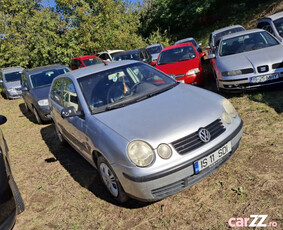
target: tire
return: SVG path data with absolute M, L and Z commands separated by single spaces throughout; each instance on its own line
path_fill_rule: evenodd
M 42 120 L 39 115 L 36 109 L 37 108 L 33 108 L 33 112 L 35 117 L 38 124 L 42 124 Z
M 66 143 L 66 141 L 59 130 L 56 124 L 55 125 L 55 129 L 57 137 L 60 143 L 60 144 L 65 145 Z
M 128 197 L 124 191 L 118 179 L 113 170 L 104 157 L 100 156 L 99 156 L 97 160 L 97 162 L 99 174 L 105 186 L 111 195 L 117 202 L 122 203 L 126 202 L 128 199 Z
M 30 110 L 27 104 L 25 103 L 24 102 L 25 109 L 28 113 Z

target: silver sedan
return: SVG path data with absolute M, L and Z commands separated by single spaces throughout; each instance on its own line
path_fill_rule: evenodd
M 154 68 L 146 64 L 136 61 L 123 61 L 87 67 L 61 75 L 54 79 L 49 96 L 49 103 L 57 134 L 60 142 L 67 141 L 87 160 L 97 169 L 106 187 L 112 196 L 119 202 L 125 202 L 128 196 L 144 201 L 152 201 L 159 200 L 188 188 L 213 172 L 231 157 L 238 147 L 242 136 L 242 121 L 231 103 L 221 96 L 200 88 L 180 83 Z
M 282 60 L 283 46 L 278 40 L 266 31 L 258 29 L 249 30 L 235 33 L 229 35 L 223 36 L 220 42 L 215 54 L 208 55 L 212 62 L 217 88 L 220 90 L 229 90 L 250 89 L 258 87 L 276 84 L 283 82 L 283 64 Z

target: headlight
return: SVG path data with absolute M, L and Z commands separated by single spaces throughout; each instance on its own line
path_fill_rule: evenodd
M 230 102 L 229 100 L 225 99 L 223 99 L 222 102 L 222 104 L 225 110 L 231 117 L 235 118 L 237 115 L 237 113 L 234 107 Z
M 136 141 L 132 141 L 128 146 L 127 149 L 127 153 L 131 161 L 136 165 L 140 167 L 145 167 L 149 165 L 153 162 L 154 158 L 154 153 L 150 145 L 145 142 L 137 140 Z
M 7 91 L 11 93 L 16 93 L 17 92 L 16 89 L 12 88 L 8 88 Z
M 240 70 L 232 70 L 234 71 L 230 71 L 222 72 L 222 76 L 230 76 L 241 75 L 242 73 L 242 71 Z
M 228 124 L 232 123 L 231 122 L 231 119 L 227 113 L 225 112 L 223 112 L 222 115 L 222 119 Z
M 157 149 L 157 152 L 160 157 L 164 159 L 169 159 L 172 155 L 172 151 L 169 145 L 165 144 L 160 144 Z
M 44 100 L 39 100 L 38 103 L 39 106 L 48 106 L 48 99 L 42 99 Z
M 199 68 L 194 68 L 196 69 L 192 69 L 187 72 L 186 75 L 190 75 L 199 73 L 200 72 Z

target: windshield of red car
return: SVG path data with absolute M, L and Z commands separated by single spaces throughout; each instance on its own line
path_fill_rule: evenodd
M 277 40 L 268 33 L 265 31 L 263 32 L 258 32 L 246 34 L 239 36 L 223 40 L 220 45 L 219 51 L 219 55 L 222 56 L 226 56 L 234 54 L 256 50 L 276 45 L 280 44 Z
M 135 63 L 133 64 L 125 65 L 86 76 L 78 79 L 79 84 L 82 92 L 91 112 L 94 114 L 117 108 L 140 101 L 153 96 L 162 92 L 168 90 L 178 84 L 177 82 L 158 70 L 144 63 Z
M 99 58 L 97 57 L 93 58 L 91 58 L 82 60 L 85 65 L 86 66 L 95 65 L 96 64 L 100 64 L 104 62 Z
M 157 65 L 162 65 L 166 64 L 179 62 L 189 60 L 197 57 L 197 56 L 193 47 L 191 46 L 182 46 L 184 47 L 180 47 L 163 51 L 162 53 L 161 51 L 158 61 Z

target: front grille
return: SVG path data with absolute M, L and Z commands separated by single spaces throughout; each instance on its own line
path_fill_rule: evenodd
M 182 190 L 187 187 L 187 182 L 186 184 L 187 179 L 185 178 L 169 185 L 156 189 L 152 190 L 152 194 L 155 198 L 160 199 L 164 198 L 165 197 L 169 196 L 178 192 Z
M 206 144 L 200 140 L 198 133 L 198 131 L 195 132 L 171 143 L 172 145 L 179 154 L 185 154 L 194 150 Z M 211 139 L 209 140 L 212 140 L 219 136 L 221 134 L 226 130 L 221 120 L 222 119 L 218 119 L 216 120 L 204 128 L 208 130 L 209 131 L 211 135 Z
M 257 67 L 257 71 L 260 73 L 268 72 L 269 70 L 269 69 L 268 65 L 263 65 L 265 66 L 259 66 Z
M 279 63 L 276 63 L 272 65 L 272 69 L 276 69 L 283 68 L 283 62 Z

